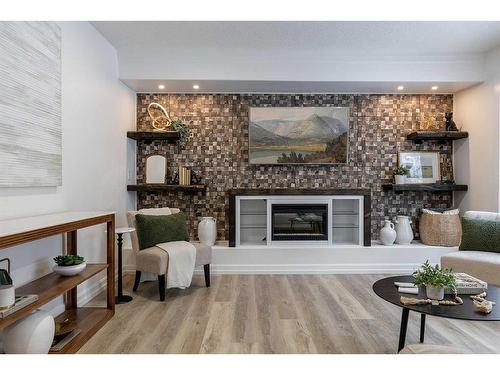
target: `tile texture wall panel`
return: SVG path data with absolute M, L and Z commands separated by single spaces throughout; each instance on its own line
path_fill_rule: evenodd
M 61 34 L 59 26 L 54 22 L 0 22 L 0 187 L 49 186 L 59 186 L 62 182 L 61 108 Z
M 452 143 L 425 142 L 421 145 L 406 141 L 405 136 L 408 132 L 419 129 L 422 114 L 429 114 L 444 123 L 444 113 L 453 109 L 452 95 L 414 95 L 268 94 L 235 95 L 228 94 L 137 94 L 137 130 L 152 130 L 151 121 L 147 113 L 147 106 L 152 102 L 158 102 L 165 106 L 173 119 L 183 119 L 192 130 L 192 136 L 184 149 L 158 142 L 139 142 L 137 156 L 137 183 L 145 183 L 145 160 L 148 155 L 158 153 L 168 156 L 168 177 L 172 177 L 178 165 L 186 165 L 202 175 L 208 187 L 206 193 L 191 195 L 180 193 L 138 193 L 138 208 L 165 206 L 178 207 L 187 213 L 190 219 L 190 230 L 192 237 L 196 238 L 197 216 L 214 216 L 218 221 L 218 239 L 227 239 L 227 225 L 226 212 L 228 201 L 225 192 L 230 188 L 312 188 L 316 187 L 367 188 L 372 189 L 372 237 L 378 239 L 378 232 L 384 218 L 394 218 L 399 214 L 412 216 L 414 220 L 414 229 L 418 233 L 417 217 L 422 207 L 448 208 L 453 205 L 451 193 L 437 194 L 410 192 L 399 195 L 382 191 L 381 184 L 392 181 L 392 170 L 397 164 L 397 151 L 440 151 L 442 174 L 449 179 L 453 178 Z M 248 160 L 248 134 L 249 106 L 347 106 L 350 110 L 349 156 L 346 165 L 305 166 L 301 165 L 249 165 Z

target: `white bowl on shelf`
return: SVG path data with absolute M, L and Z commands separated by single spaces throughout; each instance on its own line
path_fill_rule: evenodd
M 86 267 L 86 262 L 77 265 L 67 266 L 60 266 L 56 265 L 53 267 L 53 271 L 63 276 L 73 276 L 78 274 L 83 271 Z

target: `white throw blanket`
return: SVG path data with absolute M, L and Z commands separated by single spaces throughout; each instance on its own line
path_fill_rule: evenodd
M 196 248 L 191 243 L 184 241 L 173 241 L 171 242 L 162 243 L 155 245 L 158 247 L 167 252 L 169 256 L 169 259 L 167 273 L 167 281 L 166 279 L 167 288 L 179 288 L 183 289 L 190 286 L 195 267 L 196 253 Z

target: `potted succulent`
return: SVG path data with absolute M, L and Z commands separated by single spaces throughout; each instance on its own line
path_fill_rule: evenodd
M 63 276 L 72 276 L 77 274 L 83 271 L 86 267 L 86 265 L 84 257 L 76 255 L 64 255 L 53 258 L 56 264 L 53 268 L 53 271 Z
M 396 168 L 395 169 L 393 173 L 394 173 L 395 183 L 398 184 L 405 184 L 406 182 L 406 176 L 408 175 L 409 171 L 409 169 L 403 166 L 400 166 Z
M 428 260 L 418 270 L 413 273 L 414 280 L 414 284 L 420 286 L 425 286 L 427 298 L 434 300 L 442 300 L 444 297 L 444 288 L 448 287 L 455 291 L 457 285 L 455 276 L 450 269 L 442 269 L 439 265 L 431 266 Z

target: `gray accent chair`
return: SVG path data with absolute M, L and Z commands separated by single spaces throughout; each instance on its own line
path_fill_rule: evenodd
M 500 253 L 481 251 L 458 251 L 441 256 L 441 267 L 450 268 L 457 272 L 464 272 L 496 286 L 500 286 Z M 467 211 L 464 215 L 464 217 L 472 219 L 500 221 L 500 213 L 476 211 Z
M 135 254 L 136 264 L 136 272 L 133 290 L 135 293 L 140 285 L 142 271 L 154 274 L 158 276 L 160 300 L 165 301 L 166 277 L 168 268 L 169 256 L 167 252 L 156 246 L 140 250 L 137 233 L 136 221 L 135 217 L 140 211 L 127 211 L 127 219 L 129 227 L 135 228 L 136 231 L 131 233 L 131 237 L 132 247 Z M 212 248 L 207 245 L 195 242 L 191 242 L 196 249 L 196 254 L 195 267 L 203 266 L 204 270 L 205 281 L 206 287 L 210 287 L 210 264 L 212 260 Z M 178 208 L 169 208 L 172 214 L 180 212 Z

